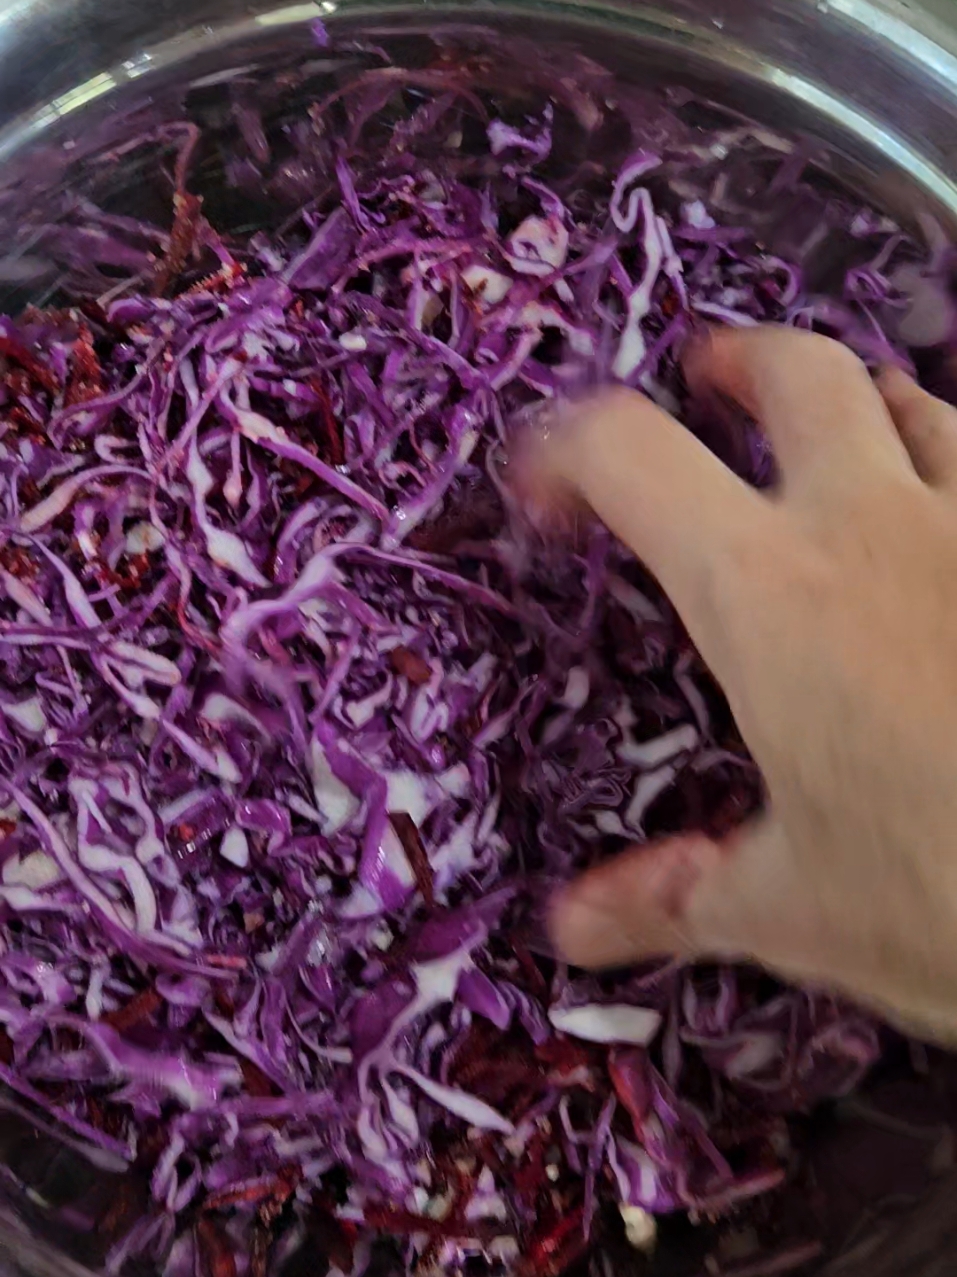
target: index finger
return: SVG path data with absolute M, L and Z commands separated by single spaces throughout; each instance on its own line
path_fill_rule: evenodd
M 723 465 L 689 431 L 638 392 L 618 388 L 577 407 L 542 435 L 525 439 L 516 458 L 522 495 L 539 506 L 553 507 L 572 501 L 584 501 L 619 538 L 627 543 L 660 580 L 707 659 L 712 660 L 717 645 L 721 591 L 744 547 L 769 540 L 779 512 Z

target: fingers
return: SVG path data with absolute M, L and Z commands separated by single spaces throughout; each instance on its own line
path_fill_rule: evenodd
M 741 481 L 683 427 L 638 392 L 619 390 L 606 393 L 573 413 L 569 420 L 553 425 L 544 436 L 527 439 L 516 458 L 519 489 L 532 505 L 551 507 L 573 500 L 582 501 L 643 560 L 661 581 L 697 641 L 706 649 L 715 627 L 713 602 L 724 574 L 737 560 L 741 547 L 766 542 L 777 514 L 772 507 Z
M 955 1037 L 952 985 L 927 973 L 950 969 L 936 957 L 928 962 L 925 948 L 918 942 L 916 963 L 911 942 L 901 945 L 880 922 L 880 899 L 862 886 L 830 882 L 820 866 L 793 855 L 782 827 L 771 814 L 758 818 L 719 844 L 702 835 L 683 836 L 632 850 L 589 871 L 556 895 L 551 904 L 550 928 L 556 951 L 572 965 L 594 968 L 622 966 L 654 958 L 676 957 L 682 960 L 753 961 L 791 982 L 832 988 L 872 1006 L 883 1015 L 952 1041 Z
M 696 835 L 631 850 L 598 866 L 561 891 L 552 902 L 550 927 L 557 950 L 572 964 L 587 967 L 622 966 L 649 956 L 667 955 L 693 956 L 704 938 L 691 933 L 687 906 L 702 880 L 713 875 L 720 853 L 715 843 L 703 836 Z
M 553 940 L 559 952 L 573 965 L 600 967 L 624 965 L 651 957 L 672 955 L 684 958 L 749 958 L 795 976 L 817 976 L 818 913 L 812 879 L 794 864 L 782 829 L 770 816 L 754 821 L 720 844 L 700 834 L 673 838 L 656 845 L 631 850 L 591 870 L 555 896 L 550 921 Z
M 933 486 L 944 487 L 957 486 L 957 410 L 921 389 L 916 382 L 899 369 L 890 367 L 883 370 L 876 383 L 914 467 L 920 477 Z
M 710 330 L 708 337 L 692 345 L 683 361 L 687 378 L 694 392 L 718 391 L 739 403 L 768 433 L 787 487 L 799 484 L 805 475 L 827 473 L 852 476 L 858 472 L 865 458 L 898 467 L 907 460 L 886 408 L 863 363 L 847 347 L 822 336 L 784 327 L 769 326 L 750 330 Z

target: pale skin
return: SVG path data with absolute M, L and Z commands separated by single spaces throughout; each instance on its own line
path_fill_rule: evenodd
M 580 406 L 526 446 L 519 467 L 528 500 L 551 512 L 586 505 L 629 545 L 661 581 L 722 688 L 768 786 L 768 809 L 721 844 L 697 834 L 625 851 L 565 888 L 552 903 L 552 932 L 559 950 L 574 964 L 595 967 L 628 964 L 657 954 L 757 960 L 781 975 L 842 991 L 929 1037 L 957 1041 L 957 411 L 926 394 L 897 369 L 875 379 L 847 349 L 825 338 L 782 328 L 716 332 L 690 349 L 684 367 L 693 391 L 717 391 L 743 405 L 771 436 L 782 480 L 770 494 L 748 488 L 674 420 L 637 393 L 618 389 Z

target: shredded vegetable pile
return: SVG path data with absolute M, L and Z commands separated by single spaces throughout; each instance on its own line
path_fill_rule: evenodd
M 894 224 L 811 180 L 802 149 L 741 121 L 700 122 L 678 92 L 628 113 L 592 68 L 516 112 L 499 108 L 474 67 L 444 59 L 411 73 L 378 60 L 270 135 L 240 83 L 233 90 L 238 139 L 226 169 L 238 190 L 298 192 L 298 210 L 271 232 L 220 235 L 190 180 L 203 135 L 187 123 L 140 142 L 168 179 L 171 230 L 73 200 L 34 242 L 62 270 L 56 303 L 0 323 L 0 905 L 0 1075 L 11 1107 L 108 1177 L 109 1194 L 63 1208 L 69 1227 L 105 1238 L 107 1272 L 147 1260 L 170 1277 L 263 1277 L 320 1261 L 339 1272 L 560 1274 L 623 1221 L 633 1245 L 650 1254 L 658 1216 L 682 1213 L 710 1223 L 712 1274 L 802 1272 L 824 1243 L 787 1188 L 801 1183 L 800 1121 L 820 1101 L 848 1094 L 881 1055 L 881 1030 L 856 1010 L 746 969 L 658 966 L 601 978 L 567 969 L 549 951 L 539 910 L 553 885 L 627 843 L 690 827 L 724 832 L 761 804 L 761 784 L 721 698 L 666 599 L 624 548 L 599 526 L 555 546 L 525 525 L 507 486 L 506 440 L 537 405 L 615 380 L 639 388 L 683 419 L 754 483 L 770 482 L 773 461 L 753 428 L 688 404 L 675 353 L 695 322 L 779 322 L 839 334 L 869 359 L 902 358 L 895 332 L 925 258 Z M 717 1246 L 730 1219 L 735 1245 Z

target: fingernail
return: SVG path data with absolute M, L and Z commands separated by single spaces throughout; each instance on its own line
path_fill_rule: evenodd
M 714 863 L 719 853 L 716 844 L 710 839 L 695 834 L 683 837 L 679 836 L 662 843 L 659 847 L 649 849 L 646 887 L 649 897 L 668 919 L 674 923 L 680 922 L 686 914 L 693 894 L 706 868 Z
M 513 417 L 509 423 L 506 454 L 507 468 L 504 476 L 507 483 L 518 491 L 524 499 L 528 499 L 535 487 L 535 482 L 544 459 L 544 450 L 554 428 L 555 408 L 549 403 L 535 405 Z
M 559 426 L 569 418 L 573 411 L 573 405 L 563 400 L 548 399 L 536 402 L 515 415 L 511 420 L 509 429 L 515 441 L 521 446 L 526 445 L 528 440 L 534 443 L 547 441 Z
M 545 539 L 577 542 L 580 526 L 587 516 L 576 492 L 574 480 L 569 478 L 561 452 L 559 437 L 571 410 L 568 405 L 549 405 L 546 410 L 527 415 L 516 425 L 509 449 L 510 457 L 506 485 L 516 502 L 524 523 Z
M 595 967 L 633 960 L 634 938 L 627 933 L 627 924 L 621 914 L 621 897 L 611 897 L 595 883 L 586 881 L 562 889 L 553 896 L 549 908 L 548 929 L 556 950 L 570 963 L 578 966 Z
M 596 950 L 596 941 L 606 937 L 611 921 L 606 911 L 583 899 L 575 889 L 564 888 L 554 894 L 550 902 L 547 921 L 549 934 L 556 949 L 567 961 L 577 965 L 588 965 L 591 954 Z
M 708 356 L 713 344 L 713 327 L 699 321 L 695 321 L 681 344 L 678 353 L 678 360 L 687 380 L 695 378 Z

